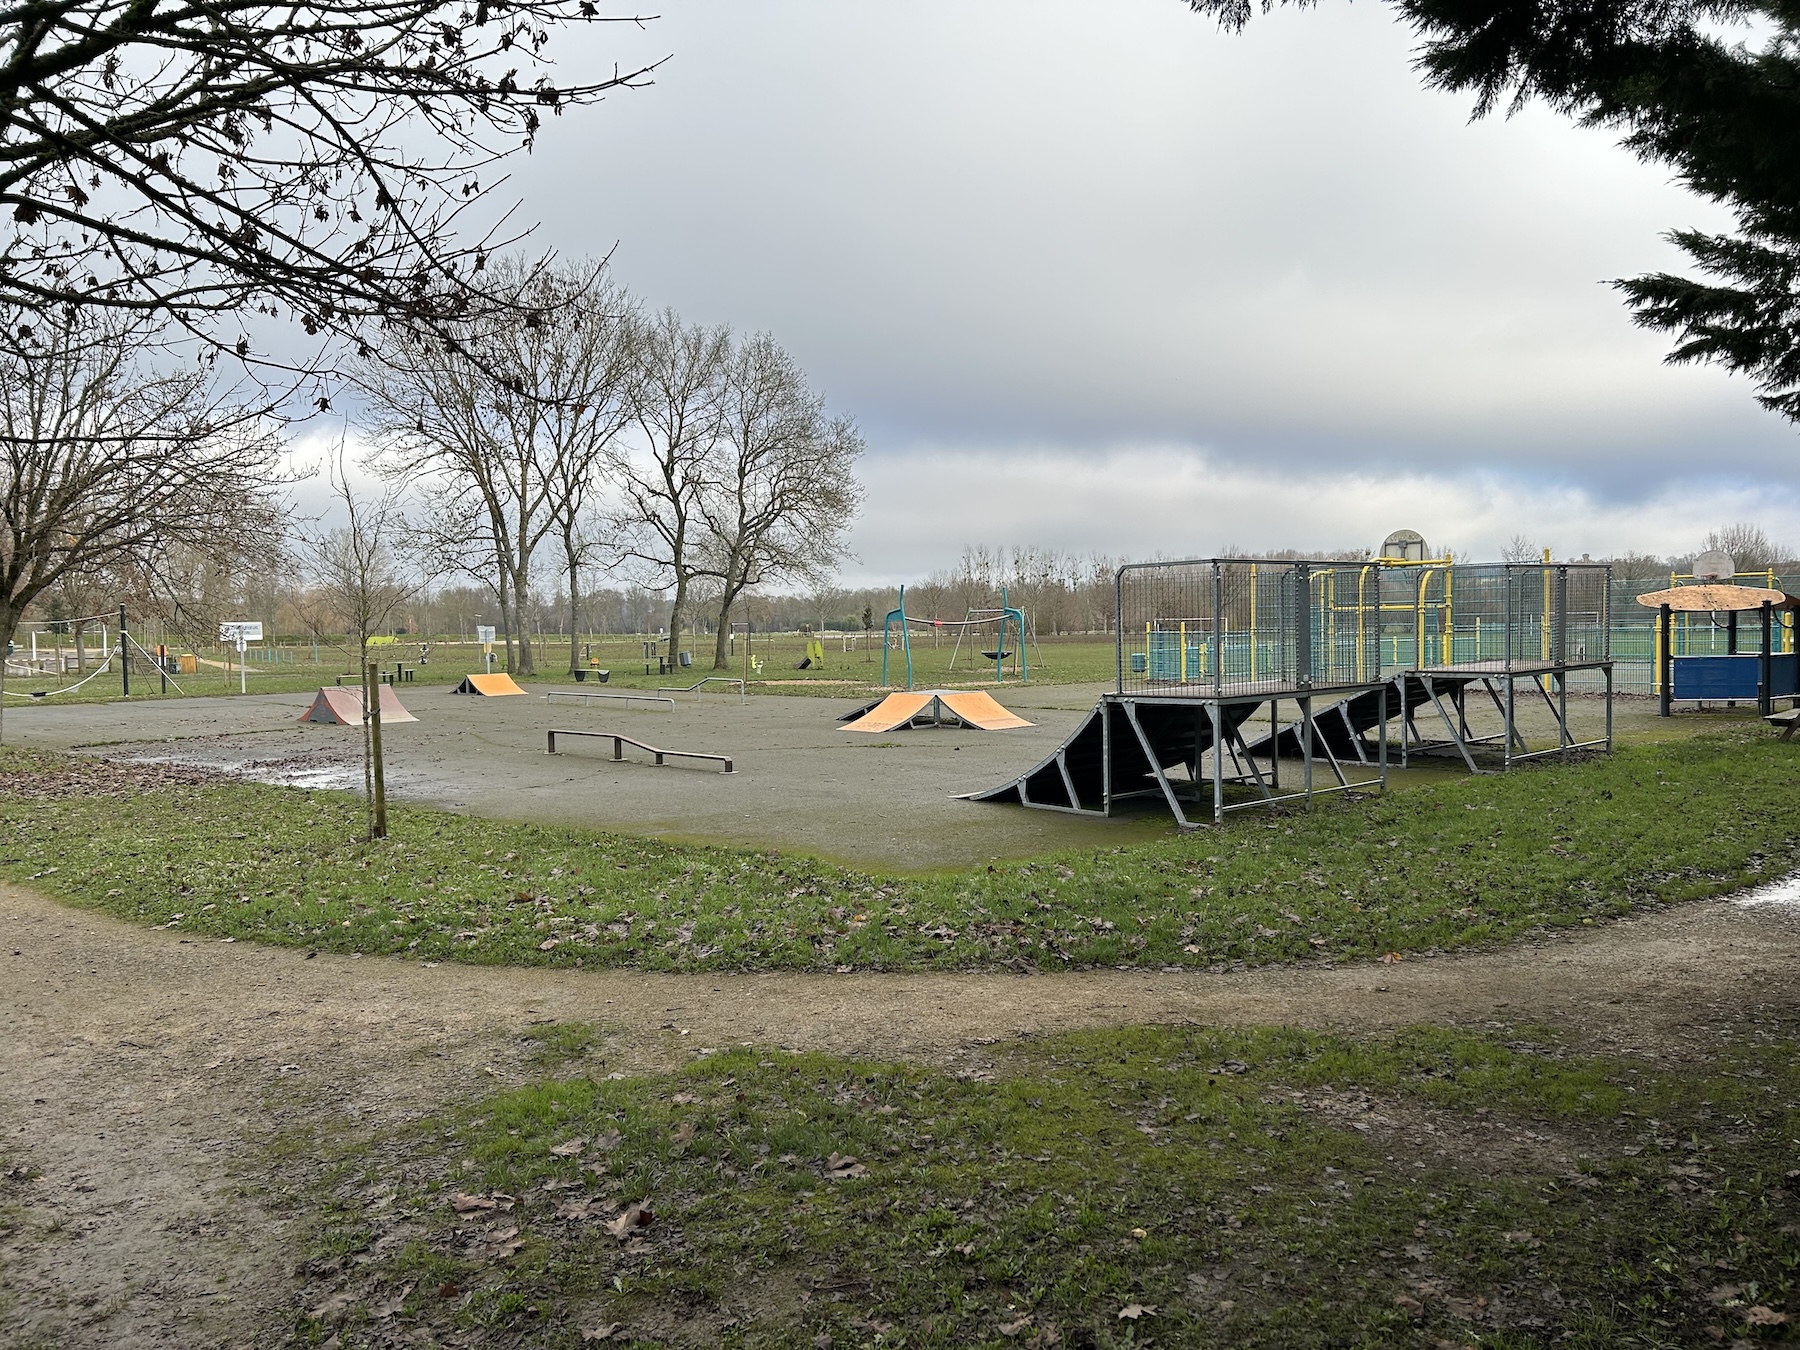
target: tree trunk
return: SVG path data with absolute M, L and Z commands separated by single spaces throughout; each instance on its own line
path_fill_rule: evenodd
M 514 672 L 513 626 L 512 620 L 513 604 L 509 572 L 502 557 L 500 565 L 498 591 L 504 658 L 504 668 L 509 675 Z
M 730 633 L 730 621 L 729 616 L 738 591 L 728 585 L 721 594 L 713 668 L 721 671 L 729 669 L 728 645 Z
M 578 582 L 579 566 L 575 551 L 571 544 L 565 536 L 565 548 L 568 572 L 570 636 L 570 668 L 572 672 L 580 668 L 579 635 L 579 618 L 580 614 Z
M 680 649 L 680 628 L 687 597 L 687 579 L 683 576 L 677 579 L 670 613 L 668 658 L 671 669 L 677 666 L 677 655 Z
M 535 673 L 533 653 L 529 630 L 529 583 L 523 580 L 514 580 L 514 609 L 520 620 L 518 675 L 529 676 Z
M 7 666 L 7 655 L 16 627 L 16 613 L 10 605 L 0 605 L 0 745 L 4 745 L 4 707 Z

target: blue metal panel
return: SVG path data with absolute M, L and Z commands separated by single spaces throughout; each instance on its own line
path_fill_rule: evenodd
M 1762 658 L 1758 653 L 1732 656 L 1675 656 L 1672 660 L 1673 698 L 1680 700 L 1728 700 L 1755 701 L 1759 694 Z M 1778 654 L 1772 657 L 1772 697 L 1794 696 L 1800 669 L 1800 657 L 1795 654 Z

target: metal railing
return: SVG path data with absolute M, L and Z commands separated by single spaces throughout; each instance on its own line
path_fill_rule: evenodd
M 703 686 L 715 682 L 736 686 L 740 696 L 740 705 L 747 702 L 745 680 L 740 678 L 708 676 L 689 686 L 666 686 L 658 687 L 658 694 L 693 692 L 698 700 Z
M 547 701 L 557 699 L 575 699 L 586 703 L 592 700 L 607 700 L 646 703 L 664 705 L 672 711 L 676 708 L 675 700 L 658 694 L 650 694 L 615 692 L 557 691 L 551 691 L 542 696 Z
M 1215 698 L 1375 683 L 1381 679 L 1380 619 L 1384 569 L 1374 564 L 1282 560 L 1208 559 L 1125 565 L 1115 577 L 1116 685 L 1118 693 Z

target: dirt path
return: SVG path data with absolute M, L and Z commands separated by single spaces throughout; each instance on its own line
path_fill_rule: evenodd
M 1222 976 L 1118 971 L 1048 975 L 656 975 L 435 966 L 188 939 L 64 907 L 13 887 L 0 893 L 0 1243 L 0 1346 L 192 1347 L 267 1344 L 278 1335 L 297 1262 L 290 1223 L 259 1198 L 253 1151 L 285 1126 L 392 1122 L 530 1073 L 519 1032 L 536 1021 L 576 1019 L 605 1026 L 609 1070 L 677 1065 L 703 1047 L 749 1042 L 869 1056 L 965 1061 L 994 1039 L 1035 1031 L 1142 1022 L 1279 1023 L 1364 1031 L 1425 1021 L 1465 1024 L 1511 1019 L 1556 1024 L 1586 1046 L 1668 1058 L 1701 1054 L 1750 1014 L 1789 1016 L 1799 1005 L 1800 920 L 1788 908 L 1748 910 L 1724 903 L 1687 906 L 1558 940 L 1472 956 L 1338 969 L 1274 970 Z

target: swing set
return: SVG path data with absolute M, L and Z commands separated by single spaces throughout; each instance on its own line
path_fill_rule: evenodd
M 950 664 L 952 671 L 965 635 L 974 647 L 976 635 L 972 630 L 995 626 L 997 630 L 994 649 L 980 651 L 981 656 L 994 662 L 996 683 L 1004 683 L 1009 659 L 1020 682 L 1028 682 L 1028 659 L 1026 655 L 1025 615 L 1022 609 L 1008 605 L 1006 589 L 1002 588 L 999 608 L 970 610 L 962 622 L 910 617 L 905 612 L 904 585 L 900 589 L 898 607 L 888 613 L 884 621 L 883 686 L 888 686 L 888 656 L 893 646 L 892 634 L 895 624 L 899 625 L 901 646 L 906 659 L 906 687 L 910 692 L 914 682 L 910 636 L 913 624 L 928 628 L 935 633 L 947 629 L 957 630 L 957 638 Z M 1010 624 L 1015 647 L 1009 650 L 1006 643 Z

